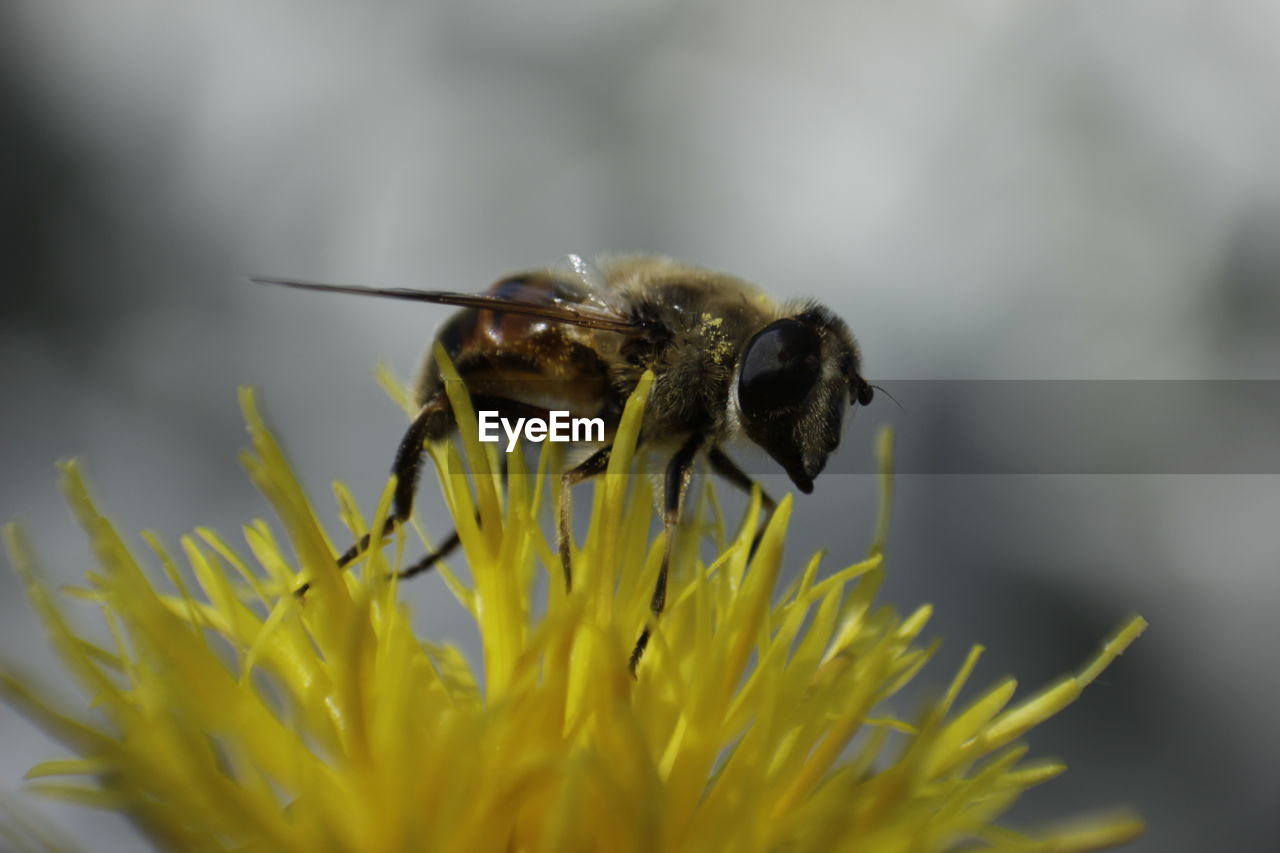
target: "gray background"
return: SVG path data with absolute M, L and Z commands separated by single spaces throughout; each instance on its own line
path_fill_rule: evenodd
M 1280 86 L 1280 4 L 1239 0 L 763 2 L 187 2 L 6 0 L 0 8 L 3 254 L 0 263 L 0 519 L 23 518 L 55 582 L 73 582 L 91 564 L 55 487 L 54 459 L 82 456 L 100 499 L 125 530 L 156 529 L 169 544 L 198 523 L 228 534 L 266 509 L 235 463 L 245 440 L 234 389 L 252 383 L 321 507 L 335 477 L 372 503 L 404 421 L 370 378 L 379 358 L 407 377 L 443 313 L 438 309 L 253 288 L 242 277 L 254 273 L 414 287 L 478 290 L 503 271 L 553 262 L 566 251 L 651 250 L 739 274 L 782 294 L 823 298 L 859 335 L 873 381 L 931 380 L 1161 380 L 1280 379 Z M 1131 609 L 1144 613 L 1153 627 L 1076 706 L 1030 738 L 1035 753 L 1064 756 L 1071 772 L 1026 797 L 1011 818 L 1019 826 L 1123 802 L 1138 807 L 1152 826 L 1135 850 L 1253 850 L 1276 838 L 1280 775 L 1276 606 L 1280 599 L 1280 478 L 1271 474 L 910 475 L 899 478 L 887 597 L 905 609 L 933 600 L 945 648 L 921 679 L 938 690 L 972 642 L 988 645 L 975 688 L 1014 672 L 1028 691 L 1079 665 Z M 842 453 L 865 459 L 877 422 L 896 421 L 917 471 L 957 446 L 998 455 L 1011 427 L 971 394 L 939 393 L 900 410 L 879 401 L 849 428 Z M 827 546 L 834 568 L 867 548 L 876 492 L 872 477 L 836 471 L 800 502 L 788 559 Z M 0 572 L 0 657 L 71 697 L 12 576 Z M 1216 437 L 1240 435 L 1236 455 L 1265 451 L 1275 406 L 1192 396 L 1184 403 Z M 0 708 L 0 789 L 12 804 L 24 768 L 59 752 L 7 708 Z M 91 850 L 129 850 L 138 843 L 118 819 L 28 800 Z M 406 588 L 424 631 L 468 640 L 466 622 L 433 578 Z M 1100 408 L 1074 438 L 1105 453 L 1122 422 Z M 1052 440 L 1054 424 L 1029 411 L 1020 447 Z M 438 531 L 439 496 L 427 480 L 423 518 Z

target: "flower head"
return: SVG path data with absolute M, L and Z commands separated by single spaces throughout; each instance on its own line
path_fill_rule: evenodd
M 962 704 L 958 699 L 982 649 L 975 648 L 940 697 L 911 720 L 894 716 L 887 703 L 927 662 L 935 646 L 919 644 L 931 607 L 900 616 L 874 600 L 885 569 L 881 544 L 864 560 L 824 575 L 815 555 L 795 581 L 781 586 L 782 551 L 793 502 L 783 499 L 751 547 L 762 521 L 758 493 L 729 541 L 698 512 L 676 544 L 666 613 L 650 621 L 647 604 L 663 544 L 651 538 L 652 504 L 646 477 L 630 476 L 647 378 L 626 406 L 607 475 L 596 481 L 589 533 L 574 554 L 574 589 L 568 594 L 537 520 L 548 492 L 549 453 L 530 471 L 516 452 L 505 480 L 497 476 L 494 450 L 475 441 L 474 414 L 462 392 L 453 397 L 464 446 L 430 448 L 469 565 L 469 579 L 439 567 L 449 588 L 478 624 L 484 655 L 475 669 L 455 646 L 415 637 L 392 574 L 402 547 L 374 548 L 352 572 L 335 568 L 335 547 L 247 391 L 241 397 L 253 445 L 243 462 L 278 514 L 282 536 L 261 520 L 244 528 L 246 554 L 205 528 L 181 540 L 194 585 L 153 535 L 144 536 L 169 582 L 163 591 L 90 498 L 75 464 L 63 466 L 63 486 L 100 563 L 78 595 L 98 603 L 115 639 L 107 649 L 81 638 L 36 571 L 30 549 L 17 529 L 7 530 L 11 554 L 52 642 L 91 698 L 93 722 L 82 721 L 40 699 L 19 678 L 0 676 L 0 693 L 78 755 L 32 768 L 33 788 L 85 804 L 123 810 L 162 848 L 185 850 L 839 850 L 1086 850 L 1122 843 L 1142 831 L 1140 821 L 1124 813 L 1033 838 L 994 825 L 1020 792 L 1063 771 L 1061 763 L 1027 760 L 1024 733 L 1071 702 L 1145 627 L 1140 617 L 1127 624 L 1081 672 L 1016 705 L 1011 679 Z M 635 677 L 628 671 L 628 652 L 648 619 L 654 634 Z M 371 531 L 342 487 L 339 498 L 352 536 Z M 712 563 L 699 561 L 698 538 L 710 526 L 720 541 Z M 377 542 L 392 494 L 390 485 L 372 518 Z M 290 593 L 304 579 L 311 583 L 305 601 Z

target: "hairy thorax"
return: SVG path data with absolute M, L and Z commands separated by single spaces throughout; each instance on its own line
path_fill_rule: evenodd
M 655 381 L 645 412 L 643 439 L 664 444 L 678 443 L 694 432 L 716 442 L 735 437 L 737 419 L 733 415 L 733 379 L 742 350 L 753 331 L 769 321 L 776 310 L 772 302 L 746 283 L 722 279 L 714 284 L 686 279 L 674 271 L 670 280 L 637 282 L 644 295 L 634 301 L 641 316 L 668 333 L 660 340 L 629 345 L 617 362 L 617 385 L 632 386 L 646 368 L 654 371 Z

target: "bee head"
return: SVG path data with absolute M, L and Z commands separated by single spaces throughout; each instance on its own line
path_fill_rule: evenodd
M 748 437 L 780 464 L 803 493 L 812 493 L 814 478 L 823 470 L 829 456 L 839 445 L 845 408 L 851 403 L 868 404 L 874 393 L 859 373 L 860 357 L 857 345 L 844 323 L 824 307 L 812 305 L 794 315 L 770 323 L 754 335 L 743 350 L 737 372 L 736 393 L 742 424 Z

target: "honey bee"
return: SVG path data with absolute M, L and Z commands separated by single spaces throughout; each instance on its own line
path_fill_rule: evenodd
M 658 256 L 605 257 L 595 269 L 573 255 L 566 267 L 516 273 L 500 279 L 482 294 L 376 288 L 261 279 L 255 281 L 311 290 L 376 296 L 461 307 L 438 330 L 436 339 L 453 362 L 478 410 L 494 410 L 503 418 L 545 417 L 552 408 L 605 421 L 605 440 L 582 461 L 562 473 L 557 538 L 566 589 L 571 589 L 571 486 L 605 472 L 624 403 L 647 369 L 655 376 L 639 433 L 640 446 L 667 455 L 662 498 L 665 549 L 650 604 L 655 619 L 664 609 L 672 540 L 697 456 L 704 453 L 713 471 L 748 493 L 756 484 L 723 450 L 723 444 L 743 436 L 760 447 L 783 468 L 797 488 L 807 494 L 839 442 L 846 407 L 871 403 L 874 389 L 862 378 L 860 348 L 844 322 L 814 301 L 777 302 L 755 286 L 734 277 Z M 440 371 L 429 348 L 414 391 L 418 411 L 398 447 L 392 470 L 398 477 L 387 533 L 410 517 L 426 442 L 446 439 L 457 427 Z M 400 572 L 404 578 L 425 571 L 459 545 L 456 531 L 434 551 Z M 358 557 L 370 544 L 366 535 L 337 559 L 341 567 Z M 649 640 L 649 627 L 643 627 L 630 658 L 633 673 Z M 772 511 L 775 502 L 762 492 L 763 506 Z

